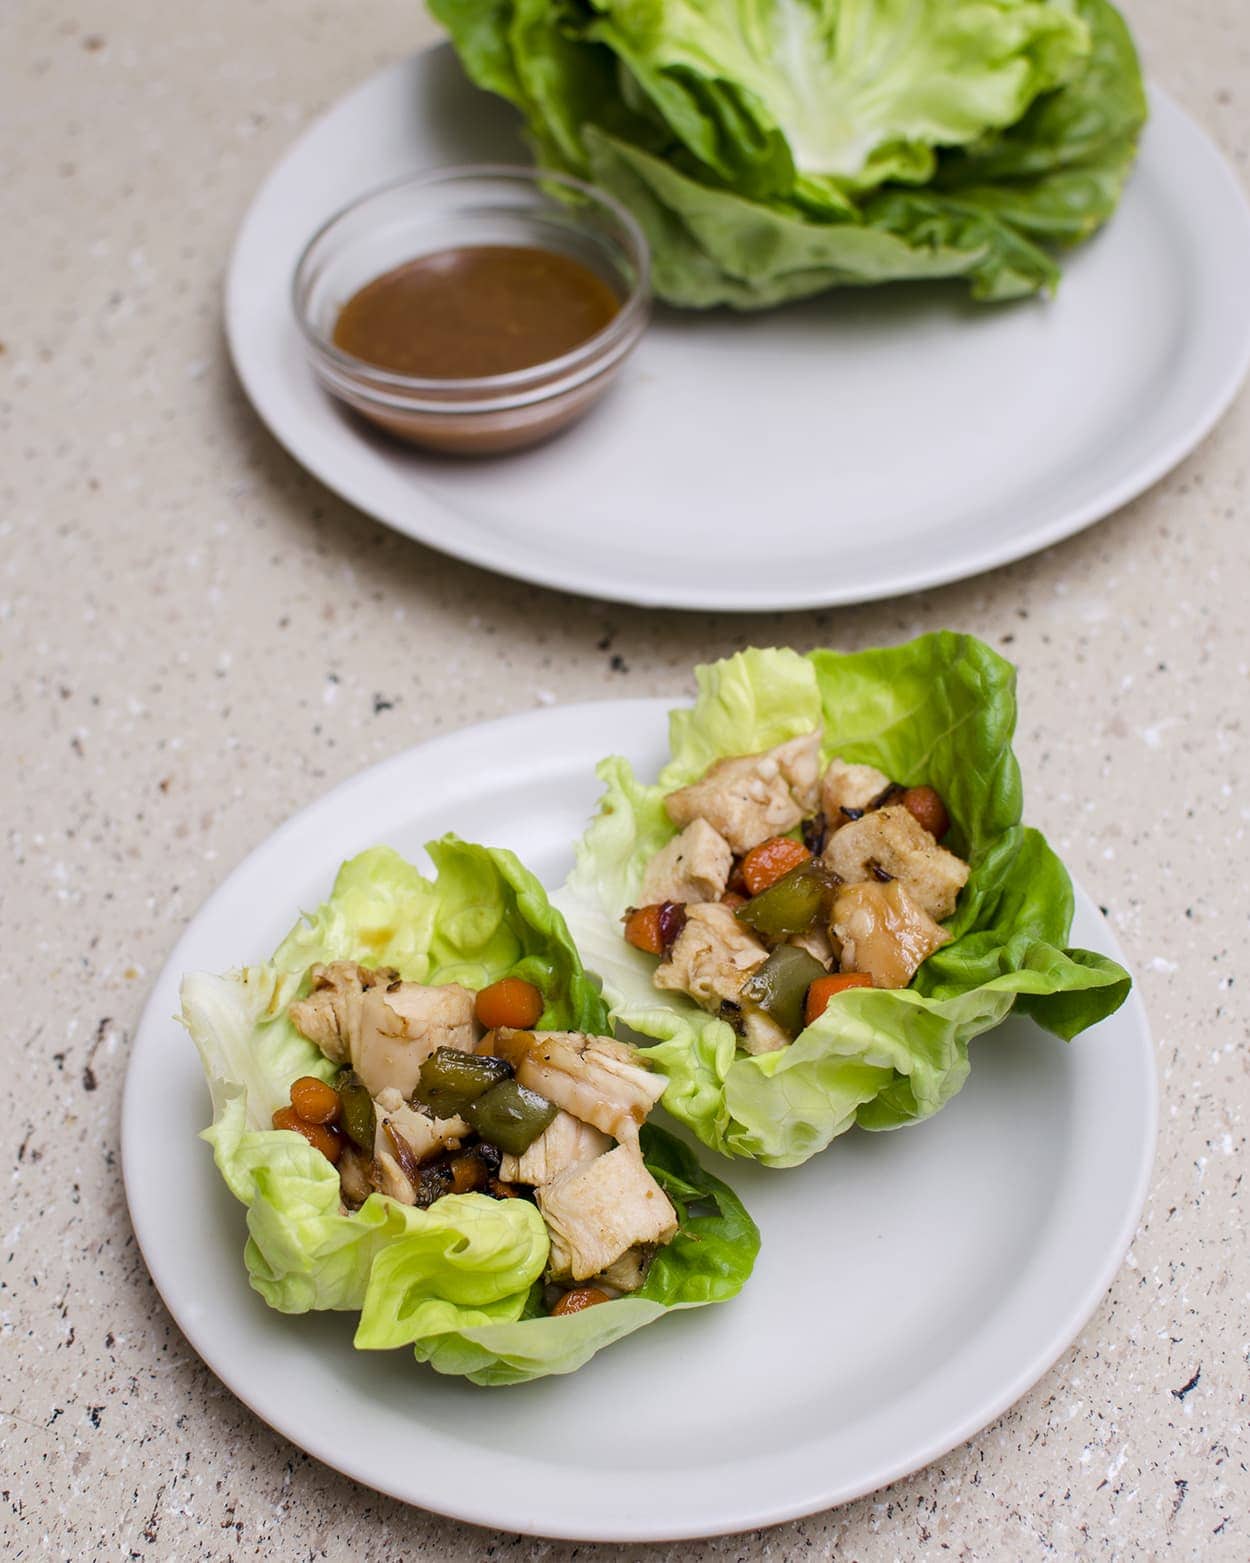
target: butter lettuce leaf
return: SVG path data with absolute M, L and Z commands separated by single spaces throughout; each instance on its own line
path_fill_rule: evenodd
M 687 307 L 766 308 L 836 287 L 962 278 L 978 301 L 1005 301 L 1055 289 L 1060 274 L 1052 249 L 1086 238 L 1114 212 L 1132 167 L 1147 109 L 1140 68 L 1129 31 L 1109 0 L 736 0 L 714 5 L 692 0 L 432 0 L 472 80 L 518 106 L 540 163 L 595 180 L 631 208 L 650 241 L 655 291 L 669 303 Z
M 607 45 L 688 151 L 727 183 L 748 193 L 789 195 L 798 172 L 866 189 L 891 178 L 924 183 L 935 169 L 935 147 L 963 145 L 1018 121 L 1038 95 L 1061 85 L 1079 69 L 1090 49 L 1089 33 L 1070 0 L 731 0 L 711 5 L 705 0 L 592 0 L 588 7 L 565 7 L 569 33 Z
M 315 962 L 343 959 L 396 967 L 407 979 L 433 983 L 459 981 L 475 988 L 512 974 L 538 985 L 544 997 L 543 1028 L 608 1031 L 607 1008 L 542 886 L 512 854 L 447 837 L 426 848 L 439 873 L 431 880 L 390 848 L 374 848 L 343 864 L 327 902 L 298 921 L 271 960 L 226 976 L 190 973 L 182 983 L 182 1018 L 199 1052 L 212 1099 L 213 1123 L 204 1133 L 226 1186 L 246 1208 L 245 1260 L 252 1286 L 272 1308 L 293 1314 L 318 1309 L 359 1312 L 356 1347 L 371 1350 L 410 1347 L 419 1361 L 493 1385 L 573 1370 L 604 1346 L 675 1307 L 695 1306 L 735 1295 L 751 1271 L 759 1244 L 754 1225 L 732 1193 L 662 1130 L 647 1128 L 643 1152 L 656 1178 L 687 1204 L 678 1236 L 657 1260 L 641 1292 L 561 1319 L 539 1316 L 535 1304 L 550 1245 L 537 1207 L 524 1199 L 494 1200 L 478 1194 L 447 1196 L 423 1211 L 373 1193 L 356 1212 L 342 1207 L 337 1170 L 298 1134 L 272 1128 L 272 1112 L 288 1102 L 290 1083 L 304 1073 L 331 1079 L 337 1069 L 290 1024 L 287 1006 L 306 990 L 306 969 Z
M 1129 977 L 1117 964 L 1095 953 L 1067 947 L 1074 902 L 1070 878 L 1039 832 L 1022 825 L 1022 782 L 1011 746 L 1016 717 L 1014 669 L 974 637 L 943 631 L 897 647 L 856 653 L 750 650 L 697 672 L 699 694 L 692 709 L 675 713 L 670 725 L 671 760 L 655 785 L 640 781 L 619 756 L 598 767 L 605 789 L 599 811 L 578 846 L 576 867 L 556 897 L 590 968 L 600 974 L 615 1020 L 651 1043 L 646 1057 L 668 1077 L 664 1106 L 714 1149 L 782 1167 L 802 1162 L 857 1123 L 867 1129 L 899 1128 L 937 1112 L 967 1080 L 970 1040 L 1000 1024 L 1015 1007 L 1066 1040 L 1113 1012 L 1128 994 Z M 620 915 L 638 898 L 643 872 L 654 851 L 676 834 L 662 806 L 665 793 L 700 775 L 713 758 L 757 751 L 823 724 L 823 756 L 874 764 L 903 785 L 929 783 L 942 794 L 952 818 L 951 844 L 972 866 L 951 923 L 952 941 L 922 965 L 909 989 L 848 991 L 786 1049 L 755 1057 L 739 1054 L 733 1029 L 680 995 L 658 993 L 651 980 L 655 961 L 624 943 Z

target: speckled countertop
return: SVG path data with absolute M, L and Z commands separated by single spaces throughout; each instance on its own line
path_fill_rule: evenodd
M 223 350 L 218 294 L 231 236 L 259 179 L 301 126 L 364 75 L 432 35 L 412 0 L 329 6 L 293 0 L 219 0 L 212 6 L 17 1 L 0 19 L 0 180 L 7 222 L 0 257 L 0 811 L 0 943 L 6 972 L 2 1051 L 13 1097 L 0 1141 L 11 1187 L 0 1260 L 0 1534 L 8 1559 L 625 1559 L 1250 1557 L 1247 1447 L 1250 1262 L 1243 1174 L 1250 1093 L 1246 1019 L 1250 790 L 1247 772 L 1250 398 L 1159 489 L 1084 536 L 988 578 L 861 610 L 770 617 L 668 616 L 558 597 L 439 557 L 354 514 L 302 473 L 257 425 L 232 378 Z M 238 1404 L 201 1365 L 161 1306 L 135 1247 L 118 1176 L 119 1104 L 130 1039 L 148 986 L 185 923 L 222 874 L 288 814 L 358 768 L 447 727 L 554 700 L 680 691 L 691 663 L 755 640 L 861 646 L 947 625 L 973 630 L 1020 662 L 1024 718 L 1018 741 L 1033 815 L 1100 899 L 1136 965 L 1155 1028 L 1164 1101 L 1155 1183 L 1128 1263 L 1077 1344 L 1007 1416 L 925 1472 L 845 1509 L 754 1535 L 675 1547 L 577 1548 L 473 1530 L 384 1500 L 313 1462 Z M 1244 173 L 1250 151 L 1250 21 L 1243 0 L 1132 0 L 1127 6 L 1153 74 L 1201 119 Z

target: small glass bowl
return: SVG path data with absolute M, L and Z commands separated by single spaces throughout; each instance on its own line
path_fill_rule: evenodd
M 345 207 L 312 237 L 298 262 L 293 283 L 293 304 L 314 374 L 327 390 L 374 423 L 408 441 L 439 450 L 474 455 L 516 450 L 549 437 L 585 413 L 606 391 L 643 332 L 649 316 L 649 258 L 645 238 L 632 216 L 608 194 L 569 176 L 520 167 L 479 165 L 437 170 L 384 187 Z M 336 348 L 331 338 L 342 306 L 364 285 L 405 262 L 437 250 L 480 244 L 528 245 L 568 255 L 595 270 L 621 296 L 621 309 L 603 329 L 560 358 L 525 369 L 493 376 L 458 379 L 421 378 L 383 369 Z

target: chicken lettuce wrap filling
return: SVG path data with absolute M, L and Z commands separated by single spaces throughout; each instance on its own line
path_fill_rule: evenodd
M 960 1088 L 969 1073 L 968 1043 L 1018 1007 L 1066 1039 L 1118 1008 L 1130 983 L 1120 966 L 1091 952 L 1066 948 L 1074 903 L 1068 875 L 1040 834 L 1021 825 L 1021 779 L 1010 745 L 1015 723 L 1014 669 L 973 637 L 945 633 L 888 650 L 854 654 L 754 649 L 699 671 L 696 707 L 671 717 L 672 759 L 654 786 L 639 782 L 620 758 L 599 766 L 608 789 L 559 901 L 620 1022 L 654 1041 L 645 1060 L 666 1078 L 664 1105 L 712 1146 L 780 1166 L 801 1162 L 849 1127 L 895 1128 L 931 1115 Z
M 359 1310 L 358 1348 L 412 1347 L 418 1359 L 484 1383 L 507 1383 L 576 1368 L 602 1346 L 673 1308 L 721 1300 L 737 1293 L 753 1265 L 759 1235 L 737 1199 L 682 1146 L 646 1121 L 667 1082 L 609 1034 L 606 1008 L 541 887 L 511 854 L 446 838 L 429 846 L 439 877 L 432 882 L 388 848 L 375 848 L 344 864 L 326 905 L 291 931 L 269 964 L 224 977 L 196 974 L 183 979 L 183 1019 L 198 1047 L 212 1093 L 215 1121 L 205 1133 L 228 1187 L 247 1207 L 246 1262 L 254 1288 L 279 1311 Z

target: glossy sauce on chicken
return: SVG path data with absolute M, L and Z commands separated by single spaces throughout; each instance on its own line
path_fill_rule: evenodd
M 591 268 L 571 256 L 531 246 L 476 245 L 440 250 L 409 261 L 372 280 L 349 299 L 340 312 L 333 333 L 334 345 L 352 356 L 391 372 L 431 379 L 466 379 L 512 373 L 548 363 L 574 350 L 606 327 L 619 311 L 621 301 L 612 287 Z

